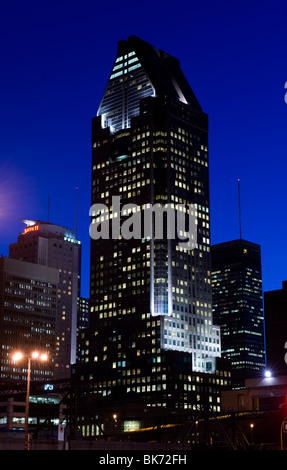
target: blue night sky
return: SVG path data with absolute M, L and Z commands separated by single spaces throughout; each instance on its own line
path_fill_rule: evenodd
M 286 209 L 287 147 L 286 137 L 287 107 L 284 98 L 287 79 L 287 54 L 286 1 L 245 0 L 221 1 L 177 1 L 171 4 L 165 1 L 121 2 L 111 0 L 107 2 L 63 0 L 38 1 L 0 0 L 0 88 L 0 254 L 8 255 L 9 244 L 15 242 L 24 225 L 19 221 L 26 218 L 47 220 L 49 194 L 50 198 L 50 222 L 75 228 L 76 187 L 78 187 L 78 237 L 83 243 L 82 277 L 82 295 L 89 296 L 89 220 L 91 165 L 91 119 L 96 115 L 117 51 L 117 41 L 136 35 L 179 59 L 184 73 L 204 110 L 209 116 L 210 197 L 211 205 L 211 243 L 217 243 L 239 238 L 237 178 L 240 181 L 243 238 L 261 245 L 262 255 L 263 291 L 277 289 L 287 277 L 286 231 L 287 227 Z

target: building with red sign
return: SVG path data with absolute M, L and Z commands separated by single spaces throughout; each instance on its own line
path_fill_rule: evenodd
M 23 220 L 26 226 L 23 232 L 19 234 L 17 242 L 9 246 L 9 256 L 12 258 L 48 267 L 56 268 L 59 274 L 59 280 L 57 288 L 57 297 L 55 351 L 54 363 L 55 369 L 55 379 L 64 379 L 70 377 L 71 365 L 76 362 L 77 320 L 77 303 L 80 292 L 81 250 L 81 245 L 80 241 L 76 240 L 75 233 L 70 229 L 50 223 L 36 220 Z

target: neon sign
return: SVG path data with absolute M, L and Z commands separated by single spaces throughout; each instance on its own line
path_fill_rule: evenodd
M 34 225 L 36 226 L 33 226 L 25 228 L 24 233 L 25 234 L 29 232 L 37 231 L 39 230 L 39 226 L 38 225 Z

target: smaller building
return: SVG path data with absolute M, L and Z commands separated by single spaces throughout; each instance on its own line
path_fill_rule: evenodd
M 60 404 L 60 397 L 57 395 L 30 396 L 29 407 L 30 414 L 28 422 L 30 429 L 35 431 L 38 429 L 42 430 L 45 429 L 54 429 L 62 422 L 64 418 Z M 0 401 L 0 430 L 19 431 L 25 429 L 25 396 L 18 397 L 10 396 L 5 399 L 5 401 Z
M 275 376 L 255 378 L 246 380 L 244 389 L 236 390 L 224 390 L 221 394 L 221 399 L 222 411 L 231 412 L 229 411 L 240 412 L 262 411 L 279 410 L 287 407 L 287 375 L 283 376 Z
M 244 388 L 246 379 L 262 375 L 265 367 L 264 327 L 263 314 L 262 282 L 261 265 L 261 251 L 259 245 L 245 240 L 240 239 L 214 245 L 211 247 L 212 273 L 212 300 L 214 323 L 220 326 L 221 334 L 221 344 L 222 356 L 230 359 L 231 363 L 233 383 L 233 388 Z
M 71 364 L 76 363 L 77 319 L 78 308 L 77 305 L 77 300 L 80 294 L 81 252 L 81 242 L 77 240 L 74 231 L 68 228 L 54 224 L 38 220 L 23 220 L 26 226 L 23 232 L 19 234 L 17 242 L 9 245 L 9 257 L 11 258 L 57 269 L 59 273 L 59 277 L 57 289 L 57 310 L 55 327 L 56 331 L 55 364 L 55 379 L 63 380 L 70 377 L 71 371 Z
M 40 352 L 48 354 L 49 360 L 43 363 L 37 361 L 32 369 L 31 380 L 48 380 L 54 377 L 55 331 L 57 296 L 57 289 L 59 278 L 58 270 L 50 267 L 4 257 L 0 257 L 0 342 L 1 346 L 0 355 L 0 382 L 23 384 L 27 379 L 27 364 L 22 362 L 16 363 L 12 358 L 13 353 L 19 351 L 25 354 L 30 354 L 35 348 Z
M 266 359 L 267 369 L 271 370 L 274 375 L 282 374 L 287 376 L 287 281 L 282 281 L 282 289 L 270 291 L 264 293 L 264 305 L 265 327 L 266 355 Z

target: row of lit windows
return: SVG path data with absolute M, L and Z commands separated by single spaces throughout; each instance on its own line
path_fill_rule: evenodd
M 171 153 L 177 155 L 187 158 L 191 161 L 192 158 L 193 162 L 197 163 L 205 167 L 208 167 L 208 162 L 205 161 L 200 159 L 194 156 L 193 157 L 188 153 L 188 149 L 186 149 L 186 152 L 182 150 L 181 150 L 171 147 Z M 174 167 L 173 163 L 171 163 L 171 167 Z M 192 177 L 193 176 L 193 172 L 191 172 Z M 200 155 L 198 154 L 197 156 L 199 157 Z M 197 168 L 200 170 L 200 167 Z
M 127 176 L 127 174 L 128 174 L 135 173 L 136 169 L 135 167 L 132 169 L 126 170 L 121 174 L 123 175 L 119 177 L 117 173 L 113 174 L 114 173 L 108 173 L 110 174 L 106 175 L 105 180 L 107 182 L 111 182 L 110 188 L 113 188 L 113 181 L 112 181 L 114 178 L 117 185 L 127 183 L 130 181 L 130 178 L 123 178 L 123 176 Z M 132 179 L 132 180 L 145 178 L 146 176 L 144 172 L 141 173 L 133 174 Z M 143 164 L 143 169 L 149 168 L 150 164 L 148 163 L 144 165 Z M 106 194 L 102 193 L 101 197 L 107 196 L 110 194 L 106 193 Z
M 140 134 L 134 135 L 132 138 L 132 142 L 134 142 L 141 139 L 145 139 L 145 138 L 150 136 L 150 131 L 145 131 L 147 132 L 144 132 Z M 156 133 L 155 135 L 157 135 Z
M 33 286 L 37 286 L 37 291 L 39 287 L 43 287 L 42 292 L 48 292 L 44 289 L 49 288 L 54 288 L 57 286 L 48 282 L 42 282 L 37 280 L 21 277 L 11 275 L 7 274 L 6 276 L 7 282 L 6 280 L 5 285 L 13 286 L 14 287 L 18 287 L 29 290 L 33 289 L 32 285 Z

